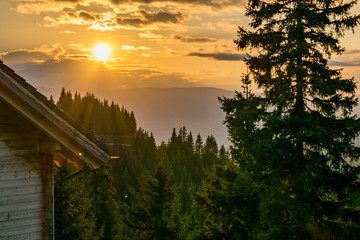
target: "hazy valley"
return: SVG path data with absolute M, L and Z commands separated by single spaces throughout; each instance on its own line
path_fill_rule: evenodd
M 233 92 L 227 90 L 214 88 L 143 88 L 127 89 L 115 91 L 94 91 L 95 96 L 101 99 L 106 99 L 110 102 L 113 101 L 128 110 L 134 112 L 138 126 L 145 130 L 153 133 L 158 145 L 162 141 L 167 142 L 173 128 L 179 129 L 180 127 L 184 126 L 195 135 L 199 133 L 204 137 L 213 134 L 219 145 L 229 146 L 226 127 L 223 123 L 225 116 L 224 112 L 220 108 L 220 104 L 217 98 L 222 96 L 229 97 L 233 96 Z M 47 97 L 53 96 L 56 102 L 60 93 L 60 89 L 52 89 L 40 87 L 37 89 Z M 87 92 L 75 89 L 68 89 L 73 92 L 78 91 L 83 95 Z

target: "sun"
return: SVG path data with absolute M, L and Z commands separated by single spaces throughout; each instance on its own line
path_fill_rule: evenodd
M 109 46 L 110 45 L 104 44 L 97 44 L 92 50 L 94 54 L 96 60 L 98 61 L 102 61 L 106 62 L 108 59 L 110 55 L 111 50 Z

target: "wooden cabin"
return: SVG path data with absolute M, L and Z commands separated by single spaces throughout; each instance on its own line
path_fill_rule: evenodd
M 53 172 L 52 168 L 55 161 L 59 163 L 73 162 L 80 166 L 86 164 L 92 168 L 96 168 L 102 164 L 110 162 L 111 156 L 105 146 L 99 142 L 91 135 L 79 126 L 45 97 L 38 92 L 11 69 L 0 61 L 0 239 L 54 239 L 54 203 Z

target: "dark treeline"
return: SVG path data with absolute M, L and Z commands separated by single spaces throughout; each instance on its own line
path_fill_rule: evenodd
M 120 158 L 95 170 L 88 170 L 82 176 L 61 185 L 55 188 L 56 208 L 56 239 L 152 239 L 153 235 L 157 239 L 165 239 L 188 238 L 195 234 L 194 223 L 202 222 L 204 216 L 198 208 L 193 203 L 190 190 L 200 191 L 203 179 L 214 164 L 224 164 L 228 158 L 228 153 L 224 146 L 219 147 L 214 136 L 208 136 L 204 140 L 200 134 L 195 137 L 184 127 L 169 133 L 169 141 L 156 146 L 154 138 L 151 134 L 136 126 L 136 121 L 133 113 L 121 108 L 116 104 L 103 101 L 88 93 L 84 96 L 63 89 L 56 104 L 72 118 L 106 144 Z M 75 166 L 70 164 L 60 167 L 56 167 L 56 181 L 77 170 Z M 165 199 L 156 199 L 162 195 Z

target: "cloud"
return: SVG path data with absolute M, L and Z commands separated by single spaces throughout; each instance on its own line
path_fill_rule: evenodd
M 338 66 L 343 67 L 341 66 L 345 67 L 358 66 L 360 66 L 360 61 L 351 61 L 347 62 L 343 61 L 330 61 L 328 62 L 329 66 Z
M 69 34 L 74 34 L 77 32 L 73 31 L 65 30 L 67 31 L 63 31 L 60 33 Z
M 57 21 L 58 20 L 56 20 L 53 18 L 49 16 L 45 16 L 43 20 L 44 20 L 44 26 L 47 27 L 55 27 L 59 25 Z
M 121 49 L 124 50 L 135 50 L 133 51 L 138 50 L 151 50 L 151 48 L 143 46 L 138 47 L 126 45 L 123 45 Z
M 83 0 L 54 0 L 52 1 L 59 2 L 69 2 L 76 3 L 83 2 Z
M 353 67 L 360 66 L 360 50 L 358 49 L 349 49 L 351 50 L 346 50 L 342 55 L 338 55 L 333 57 L 334 60 L 329 61 L 328 63 L 330 66 L 349 67 Z
M 128 0 L 109 0 L 111 3 L 116 4 L 128 3 L 130 1 Z
M 85 11 L 81 10 L 83 11 L 71 12 L 67 12 L 67 16 L 73 19 L 84 20 L 82 21 L 91 22 L 96 21 L 98 17 L 99 18 L 100 17 L 99 14 L 92 13 Z M 66 14 L 65 17 L 66 19 Z
M 198 57 L 207 58 L 219 61 L 241 61 L 244 59 L 245 55 L 243 54 L 238 54 L 222 52 L 207 53 L 199 52 L 191 52 L 186 55 L 187 56 L 193 56 Z
M 149 31 L 147 31 L 145 32 L 139 33 L 138 36 L 143 39 L 146 39 L 159 40 L 163 38 L 163 36 L 161 35 L 156 34 Z
M 183 19 L 184 17 L 182 13 L 178 11 L 177 13 L 166 12 L 162 10 L 159 11 L 154 13 L 150 12 L 146 12 L 145 10 L 141 10 L 140 13 L 150 22 L 156 22 L 173 23 L 177 23 Z
M 81 11 L 69 12 L 65 12 L 61 15 L 55 19 L 49 16 L 44 16 L 44 27 L 53 27 L 61 25 L 82 25 L 87 26 L 91 29 L 102 30 L 113 30 L 116 26 L 113 22 L 116 17 L 116 13 L 112 12 L 105 12 L 99 13 L 80 10 Z
M 17 11 L 24 14 L 32 14 L 34 13 L 39 14 L 45 12 L 63 12 L 64 10 L 75 9 L 79 9 L 83 7 L 87 7 L 93 5 L 102 6 L 112 10 L 114 7 L 123 6 L 136 6 L 142 4 L 152 6 L 168 6 L 170 2 L 173 6 L 178 7 L 179 5 L 200 6 L 198 7 L 207 6 L 213 8 L 211 9 L 220 10 L 229 7 L 243 7 L 245 4 L 245 0 L 18 0 L 16 7 Z
M 71 1 L 59 1 L 55 2 L 50 0 L 46 0 L 32 1 L 24 0 L 22 1 L 16 5 L 16 9 L 19 13 L 26 14 L 32 14 L 34 13 L 39 15 L 40 13 L 47 12 L 61 12 L 66 8 L 71 9 L 75 8 L 76 4 L 78 4 L 77 2 Z
M 205 37 L 195 37 L 180 35 L 174 34 L 172 35 L 171 35 L 170 39 L 177 40 L 181 42 L 188 43 L 198 43 L 215 42 L 216 40 L 216 39 Z
M 50 60 L 58 62 L 62 60 L 65 56 L 66 52 L 62 46 L 58 43 L 53 43 L 55 44 L 43 45 L 34 49 L 20 49 L 14 50 L 7 52 L 1 53 L 0 56 L 4 61 L 7 64 L 17 64 L 31 62 L 39 63 L 44 62 L 48 60 Z
M 92 15 L 85 11 L 81 11 L 78 16 L 84 20 L 87 21 L 95 21 L 96 19 L 97 18 L 93 15 Z
M 131 2 L 135 2 L 145 4 L 158 3 L 162 3 L 162 2 L 166 3 L 183 4 L 200 5 L 205 6 L 209 6 L 215 8 L 223 8 L 229 6 L 234 6 L 244 4 L 244 0 L 224 0 L 220 1 L 216 0 L 132 0 Z M 121 4 L 130 2 L 129 0 L 109 0 L 111 3 L 116 4 Z
M 144 10 L 140 10 L 138 13 L 141 15 L 137 17 L 119 17 L 115 20 L 118 25 L 125 26 L 139 27 L 149 25 L 156 23 L 170 23 L 174 24 L 182 22 L 184 20 L 184 16 L 180 11 L 176 12 L 166 12 L 162 10 L 161 10 L 157 12 L 148 12 Z
M 54 26 L 70 24 L 77 25 L 87 25 L 90 29 L 103 30 L 101 31 L 118 29 L 122 27 L 144 28 L 144 26 L 148 26 L 161 23 L 162 24 L 177 24 L 182 22 L 185 18 L 184 14 L 179 11 L 173 12 L 160 10 L 156 12 L 150 12 L 143 10 L 132 12 L 127 12 L 122 14 L 126 16 L 118 16 L 121 15 L 114 12 L 104 12 L 98 13 L 81 10 L 74 12 L 64 12 L 62 15 L 55 19 L 49 16 L 44 17 L 44 26 L 49 27 L 54 27 Z
M 349 50 L 347 50 L 346 49 L 345 54 L 356 54 L 360 53 L 360 50 L 358 49 L 353 49 Z

